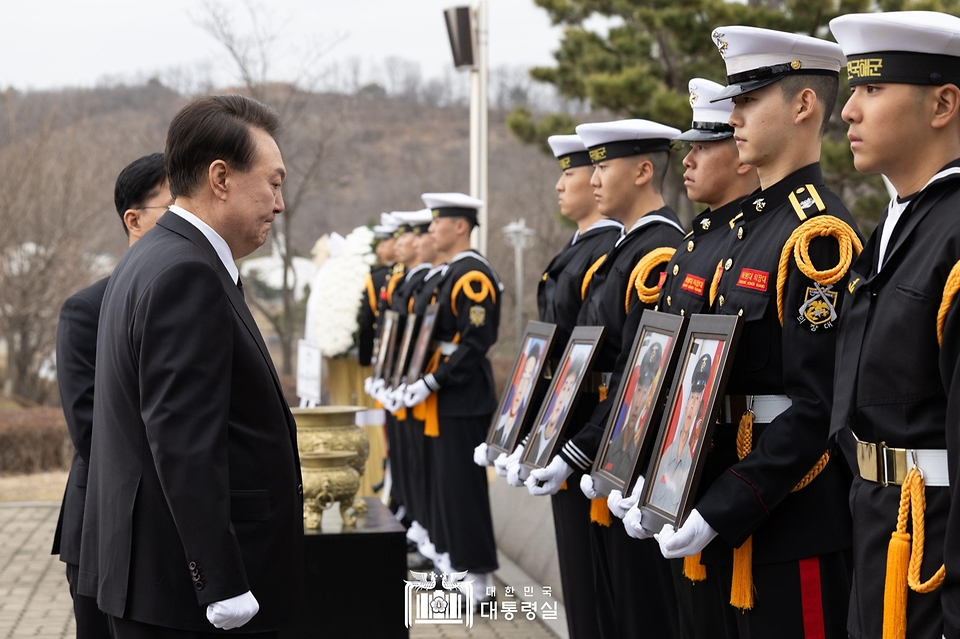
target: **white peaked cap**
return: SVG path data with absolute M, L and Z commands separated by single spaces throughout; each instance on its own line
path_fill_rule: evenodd
M 409 226 L 426 225 L 431 224 L 433 217 L 431 209 L 421 209 L 421 210 L 409 212 L 398 212 L 394 214 L 399 220 L 401 224 Z
M 584 143 L 578 135 L 553 135 L 548 137 L 547 141 L 556 158 L 580 152 L 586 153 L 587 149 Z
M 727 123 L 734 106 L 733 101 L 728 99 L 714 103 L 710 102 L 726 87 L 715 82 L 702 78 L 693 78 L 688 82 L 689 100 L 693 113 L 692 128 L 676 138 L 682 141 L 709 141 L 730 138 L 733 134 L 733 128 Z
M 448 193 L 424 193 L 421 197 L 426 207 L 431 210 L 442 208 L 460 208 L 477 209 L 482 208 L 484 204 L 482 200 L 470 196 L 462 193 L 450 192 Z
M 840 46 L 826 40 L 798 34 L 754 27 L 734 25 L 717 27 L 710 36 L 725 61 L 728 86 L 714 100 L 729 98 L 767 86 L 789 74 L 836 73 L 845 65 L 846 59 Z
M 902 83 L 926 85 L 960 84 L 960 18 L 942 13 L 923 11 L 901 11 L 903 12 L 849 14 L 832 20 L 829 26 L 848 58 L 847 73 L 851 87 L 869 82 L 882 83 Z
M 381 213 L 380 222 L 380 226 L 385 227 L 391 232 L 395 231 L 399 224 L 395 219 L 391 213 L 385 212 Z
M 659 139 L 671 140 L 680 134 L 679 130 L 656 122 L 640 119 L 628 119 L 606 122 L 582 124 L 576 127 L 576 132 L 587 148 L 592 149 L 612 142 L 650 140 Z

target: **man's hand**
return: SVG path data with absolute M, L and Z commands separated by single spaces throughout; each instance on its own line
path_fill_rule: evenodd
M 631 537 L 635 539 L 648 539 L 655 535 L 653 532 L 643 528 L 641 524 L 642 514 L 638 504 L 636 504 L 628 510 L 623 518 L 623 523 L 626 533 Z
M 370 392 L 369 394 L 376 399 L 379 393 L 386 385 L 386 380 L 382 378 L 372 381 L 371 386 Z
M 518 487 L 524 486 L 525 477 L 523 476 L 525 469 L 520 462 L 525 447 L 521 444 L 514 453 L 507 458 L 506 473 L 506 479 L 509 486 Z
M 514 462 L 518 462 L 525 449 L 524 445 L 518 445 L 514 451 L 509 456 L 505 453 L 501 453 L 494 462 L 494 466 L 498 475 L 506 477 L 510 466 Z
M 364 391 L 368 396 L 372 396 L 372 389 L 374 381 L 372 377 L 367 377 L 364 381 Z
M 592 476 L 588 474 L 585 474 L 581 476 L 580 485 L 581 492 L 589 499 L 595 499 L 599 497 L 599 493 L 595 491 L 594 482 Z
M 623 519 L 628 511 L 637 504 L 644 485 L 644 478 L 639 476 L 629 497 L 624 498 L 619 490 L 613 490 L 608 497 L 607 504 L 610 511 L 619 519 Z
M 424 380 L 421 379 L 406 387 L 403 397 L 403 402 L 406 407 L 411 408 L 423 402 L 432 393 Z
M 385 400 L 381 402 L 388 411 L 392 414 L 394 414 L 404 407 L 403 398 L 406 387 L 406 384 L 401 384 L 397 389 L 385 393 Z
M 695 508 L 679 530 L 675 531 L 672 525 L 664 525 L 661 531 L 654 536 L 660 544 L 661 552 L 665 558 L 672 559 L 695 555 L 700 552 L 716 537 L 717 533 L 703 518 Z
M 561 457 L 555 456 L 546 468 L 532 470 L 525 483 L 531 496 L 556 494 L 565 481 L 573 472 L 573 468 L 566 463 Z
M 482 441 L 474 450 L 473 460 L 476 465 L 483 467 L 487 467 L 493 465 L 493 464 L 488 458 L 487 452 L 488 448 L 486 443 Z
M 252 592 L 247 591 L 247 593 L 207 605 L 206 616 L 209 622 L 218 629 L 229 630 L 241 627 L 250 621 L 259 612 L 259 605 Z

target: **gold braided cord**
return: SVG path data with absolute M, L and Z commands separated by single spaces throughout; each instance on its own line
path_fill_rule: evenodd
M 853 260 L 854 254 L 859 255 L 862 250 L 862 243 L 854 230 L 842 220 L 830 215 L 822 215 L 808 220 L 793 231 L 784 246 L 779 260 L 777 282 L 777 301 L 779 321 L 783 326 L 784 318 L 783 299 L 791 252 L 793 254 L 800 272 L 807 277 L 824 286 L 835 284 L 845 275 Z M 831 269 L 820 271 L 815 268 L 809 256 L 809 245 L 814 238 L 832 236 L 838 240 L 840 251 L 839 263 Z
M 377 317 L 379 313 L 377 306 L 376 292 L 375 289 L 371 274 L 368 273 L 365 279 L 365 288 L 368 300 L 368 304 L 374 316 Z
M 951 270 L 946 281 L 942 301 L 937 316 L 937 334 L 938 344 L 942 345 L 943 333 L 947 314 L 951 307 L 954 298 L 960 288 L 960 261 L 958 261 Z
M 912 512 L 912 524 L 913 528 L 912 543 L 908 574 L 908 584 L 911 590 L 923 594 L 936 590 L 943 583 L 945 576 L 945 566 L 941 566 L 929 580 L 922 582 L 920 573 L 924 554 L 925 532 L 925 521 L 924 514 L 926 505 L 924 482 L 921 473 L 913 466 L 908 472 L 901 489 L 901 497 L 898 513 L 897 532 L 906 534 L 907 518 Z
M 584 275 L 581 286 L 581 300 L 585 299 L 586 293 L 594 275 L 607 258 L 607 254 L 604 254 L 593 263 Z
M 709 290 L 709 304 L 712 306 L 717 296 L 719 283 L 723 272 L 723 262 L 722 260 L 718 262 Z
M 479 304 L 486 300 L 489 295 L 492 299 L 493 303 L 496 303 L 496 289 L 488 277 L 480 271 L 470 271 L 461 277 L 455 284 L 451 293 L 451 309 L 456 317 L 458 313 L 456 301 L 457 296 L 462 292 L 475 304 Z M 480 284 L 480 291 L 475 291 L 472 285 L 476 283 Z
M 741 461 L 752 451 L 753 430 L 753 412 L 748 410 L 741 419 L 738 429 L 736 443 L 738 457 Z M 827 464 L 830 458 L 830 453 L 827 449 L 813 466 L 790 492 L 796 492 L 804 488 L 808 485 L 820 474 Z
M 403 272 L 396 272 L 391 276 L 391 277 L 387 286 L 387 303 L 392 305 L 392 296 L 395 289 L 399 282 L 403 277 Z
M 645 285 L 646 281 L 655 268 L 670 261 L 674 254 L 676 249 L 671 247 L 661 247 L 651 251 L 641 258 L 632 272 L 630 281 L 634 283 L 640 301 L 645 304 L 653 304 L 657 302 L 660 290 L 659 280 L 652 288 Z M 627 312 L 629 312 L 630 298 L 630 289 L 628 285 L 625 304 Z

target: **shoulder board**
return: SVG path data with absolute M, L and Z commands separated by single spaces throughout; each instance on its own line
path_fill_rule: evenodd
M 789 194 L 788 198 L 795 212 L 802 222 L 825 211 L 826 207 L 817 190 L 812 184 L 807 184 L 796 189 Z
M 488 276 L 480 270 L 472 270 L 459 278 L 454 285 L 451 294 L 450 302 L 454 315 L 458 315 L 456 300 L 461 292 L 471 301 L 475 304 L 482 304 L 489 296 L 493 303 L 496 304 L 497 290 Z

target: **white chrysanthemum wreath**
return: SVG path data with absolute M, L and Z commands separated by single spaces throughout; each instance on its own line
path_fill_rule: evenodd
M 315 291 L 316 299 L 320 301 L 313 316 L 314 327 L 312 332 L 324 356 L 330 358 L 346 356 L 356 345 L 361 305 L 365 297 L 365 280 L 376 260 L 372 247 L 374 239 L 374 231 L 364 226 L 355 229 L 346 236 L 342 245 L 326 262 L 318 275 Z

